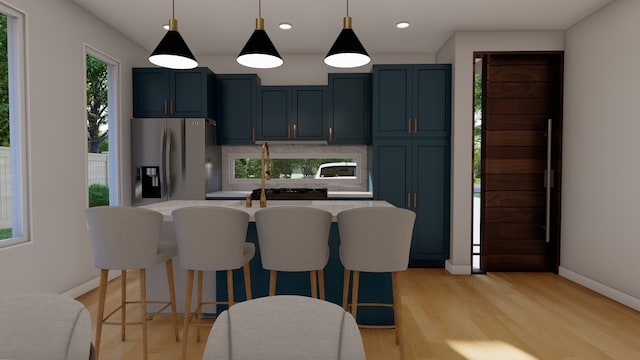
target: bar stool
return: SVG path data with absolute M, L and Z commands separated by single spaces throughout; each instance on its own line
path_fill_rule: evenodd
M 125 341 L 125 326 L 137 324 L 142 325 L 143 360 L 148 358 L 147 321 L 155 316 L 171 305 L 174 321 L 175 340 L 179 342 L 179 335 L 176 308 L 172 258 L 177 254 L 176 244 L 161 242 L 160 237 L 162 221 L 162 214 L 148 209 L 114 206 L 90 207 L 84 211 L 87 221 L 93 248 L 93 257 L 95 266 L 100 269 L 100 280 L 95 345 L 96 360 L 99 354 L 102 328 L 103 324 L 113 325 L 117 324 L 121 326 L 121 340 Z M 146 269 L 165 262 L 170 297 L 170 301 L 148 301 L 146 297 Z M 121 304 L 105 317 L 104 314 L 108 275 L 108 270 L 121 270 Z M 126 294 L 126 278 L 127 270 L 139 270 L 140 301 L 128 301 Z M 126 318 L 126 310 L 128 304 L 141 304 L 141 322 L 128 322 Z M 163 304 L 161 308 L 151 315 L 147 317 L 147 304 Z M 118 322 L 107 320 L 120 309 L 122 319 Z
M 187 352 L 188 336 L 190 324 L 199 325 L 207 324 L 202 319 L 202 306 L 206 304 L 226 304 L 230 306 L 234 304 L 233 275 L 233 270 L 243 267 L 246 296 L 247 300 L 252 299 L 249 263 L 255 253 L 255 244 L 246 242 L 249 216 L 246 212 L 229 208 L 207 206 L 178 208 L 172 212 L 178 247 L 178 255 L 181 267 L 187 269 L 187 276 L 183 333 L 183 341 L 182 357 L 186 360 Z M 227 281 L 228 297 L 227 301 L 203 301 L 202 297 L 203 281 L 203 271 L 223 271 L 227 271 Z M 194 317 L 191 313 L 192 291 L 195 271 L 198 271 L 197 296 L 197 302 Z M 200 328 L 197 327 L 197 341 L 200 342 Z
M 310 278 L 311 296 L 318 298 L 318 282 L 320 291 L 320 299 L 325 299 L 324 270 L 329 258 L 329 249 L 328 242 L 332 216 L 330 212 L 320 209 L 301 206 L 279 206 L 260 210 L 255 213 L 255 219 L 263 268 L 270 271 L 269 295 L 273 296 L 276 292 L 277 271 L 297 272 L 310 271 Z
M 404 352 L 403 345 L 400 340 L 401 332 L 401 300 L 397 287 L 397 273 L 408 268 L 410 248 L 415 217 L 415 213 L 406 209 L 391 207 L 369 207 L 367 208 L 356 208 L 343 211 L 337 214 L 340 240 L 340 259 L 345 268 L 343 290 L 343 306 L 347 312 L 350 305 L 352 315 L 356 319 L 358 306 L 380 306 L 393 308 L 394 320 L 395 324 L 390 326 L 374 326 L 396 328 L 396 342 L 400 347 L 401 355 L 404 359 Z M 392 276 L 392 304 L 370 303 L 358 303 L 359 278 L 360 272 L 390 272 Z M 353 278 L 351 304 L 348 303 L 348 292 L 351 272 L 353 272 Z

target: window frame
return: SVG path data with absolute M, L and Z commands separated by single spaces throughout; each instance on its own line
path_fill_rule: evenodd
M 11 179 L 12 197 L 11 201 L 12 225 L 12 238 L 0 240 L 0 249 L 5 249 L 10 246 L 30 242 L 29 194 L 28 149 L 27 145 L 28 117 L 27 95 L 26 46 L 26 14 L 0 1 L 0 12 L 7 16 L 7 43 L 8 63 L 9 111 L 11 152 Z
M 121 161 L 120 152 L 120 128 L 118 120 L 119 108 L 120 104 L 119 100 L 121 91 L 119 82 L 121 65 L 119 61 L 114 58 L 87 44 L 84 44 L 84 58 L 89 55 L 102 61 L 107 64 L 108 102 L 108 123 L 109 131 L 108 164 L 109 202 L 110 205 L 117 205 L 122 204 L 122 197 L 120 189 L 122 189 L 122 180 L 120 176 L 120 165 Z M 86 118 L 83 118 L 83 135 L 86 139 Z M 83 69 L 84 77 L 84 84 L 87 81 L 86 76 L 87 71 L 85 60 Z M 85 166 L 88 167 L 88 155 L 85 142 Z M 86 108 L 87 101 L 85 92 L 84 104 Z M 89 189 L 88 178 L 85 188 Z M 87 204 L 89 203 L 88 194 L 87 192 Z M 85 174 L 88 172 L 88 168 L 86 168 Z

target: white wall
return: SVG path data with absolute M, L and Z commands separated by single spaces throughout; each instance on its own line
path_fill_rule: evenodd
M 119 119 L 122 123 L 122 139 L 129 139 L 128 123 L 131 113 L 131 68 L 136 62 L 141 64 L 149 54 L 68 0 L 4 0 L 10 5 L 27 14 L 27 95 L 29 166 L 30 181 L 31 239 L 29 243 L 0 249 L 0 295 L 27 291 L 64 292 L 98 276 L 92 261 L 90 244 L 82 211 L 87 205 L 86 107 L 84 91 L 84 43 L 120 61 L 121 71 L 119 78 L 121 86 Z M 124 140 L 122 158 L 129 159 L 129 141 Z M 128 171 L 122 175 L 129 177 Z
M 640 0 L 617 0 L 607 7 L 569 29 L 566 34 L 565 72 L 562 219 L 561 274 L 593 288 L 640 310 L 640 260 L 640 230 L 638 226 L 640 197 L 637 193 L 640 180 L 638 137 L 640 133 L 640 72 L 638 68 L 640 49 L 638 45 Z
M 472 210 L 472 196 L 473 116 L 474 52 L 505 51 L 560 51 L 564 49 L 564 33 L 560 31 L 527 31 L 505 32 L 482 31 L 484 32 L 458 32 L 447 41 L 436 55 L 436 63 L 453 63 L 452 89 L 453 93 L 452 128 L 451 221 L 451 257 L 446 263 L 446 267 L 450 272 L 458 274 L 471 273 Z
M 262 85 L 326 85 L 328 73 L 350 72 L 361 73 L 366 73 L 371 71 L 372 64 L 402 64 L 425 63 L 434 63 L 436 57 L 432 54 L 371 54 L 372 62 L 365 66 L 352 69 L 339 69 L 327 66 L 323 61 L 325 53 L 313 55 L 295 55 L 281 54 L 285 63 L 280 67 L 273 69 L 253 69 L 242 66 L 237 63 L 234 56 L 197 56 L 200 66 L 210 67 L 215 73 L 224 74 L 257 73 L 261 80 Z

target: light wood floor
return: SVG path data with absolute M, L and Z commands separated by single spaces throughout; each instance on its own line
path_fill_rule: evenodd
M 553 274 L 541 273 L 495 273 L 486 275 L 454 276 L 441 269 L 410 269 L 400 275 L 399 287 L 402 294 L 406 353 L 408 359 L 480 360 L 491 359 L 526 360 L 573 359 L 640 359 L 640 313 Z M 141 359 L 140 327 L 129 327 L 126 342 L 121 342 L 118 326 L 104 326 L 101 353 L 101 360 L 122 359 Z M 181 343 L 174 342 L 170 318 L 162 316 L 149 324 L 149 359 L 175 360 L 180 358 Z M 368 360 L 386 360 L 399 358 L 393 330 L 361 329 Z M 194 330 L 190 332 L 189 347 L 189 359 L 201 359 L 209 329 L 202 331 L 203 341 L 196 343 Z M 97 303 L 97 291 L 92 291 L 76 299 L 87 306 L 95 322 Z M 107 309 L 119 302 L 119 279 L 111 281 L 107 299 Z M 136 293 L 137 276 L 128 276 L 129 288 Z

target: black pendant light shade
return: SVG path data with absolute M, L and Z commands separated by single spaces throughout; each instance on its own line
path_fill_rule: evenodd
M 197 67 L 198 63 L 182 37 L 178 31 L 178 24 L 176 18 L 171 18 L 169 21 L 169 30 L 149 57 L 150 62 L 158 66 L 173 69 L 191 69 Z
M 244 66 L 254 68 L 274 68 L 282 65 L 283 61 L 280 55 L 264 29 L 264 19 L 260 18 L 256 18 L 256 29 L 251 36 L 241 51 L 237 58 L 237 62 Z
M 370 62 L 370 58 L 366 50 L 357 37 L 351 26 L 351 17 L 344 17 L 343 28 L 338 37 L 324 59 L 324 62 L 329 66 L 341 68 L 352 68 L 366 65 Z

